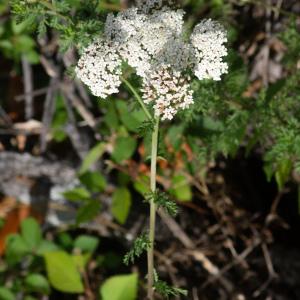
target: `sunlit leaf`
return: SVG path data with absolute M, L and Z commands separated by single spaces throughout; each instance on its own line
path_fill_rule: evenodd
M 100 288 L 100 294 L 102 298 L 102 300 L 136 300 L 137 298 L 137 283 L 138 279 L 137 274 L 130 274 L 128 275 L 122 275 L 114 276 L 106 280 Z
M 47 275 L 49 279 L 52 286 L 58 290 L 62 292 L 71 293 L 80 293 L 84 291 L 84 288 L 82 283 L 80 274 L 77 268 L 75 263 L 72 258 L 69 254 L 63 251 L 55 251 L 53 252 L 48 252 L 43 255 L 45 259 L 46 265 Z

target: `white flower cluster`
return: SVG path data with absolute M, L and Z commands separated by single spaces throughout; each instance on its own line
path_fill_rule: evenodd
M 93 94 L 98 97 L 105 98 L 109 95 L 118 92 L 118 89 L 121 83 L 120 77 L 121 73 L 121 66 L 122 60 L 115 48 L 110 46 L 106 41 L 100 40 L 95 42 L 86 48 L 84 53 L 81 57 L 77 65 L 75 70 L 77 75 L 90 89 Z
M 218 23 L 210 19 L 204 20 L 200 23 L 196 25 L 191 36 L 191 42 L 195 50 L 195 62 L 194 71 L 199 80 L 206 79 L 220 80 L 222 74 L 227 73 L 228 69 L 228 65 L 222 61 L 222 57 L 227 55 L 227 50 L 224 44 L 227 40 L 226 34 L 222 26 Z
M 187 108 L 191 104 L 193 103 L 192 91 L 189 83 L 190 79 L 189 76 L 183 76 L 180 72 L 175 70 L 169 65 L 162 65 L 159 69 L 155 71 L 150 73 L 149 77 L 146 78 L 143 83 L 143 99 L 146 104 L 153 102 L 155 103 L 153 107 L 156 116 L 161 116 L 161 120 L 172 119 L 178 110 Z
M 195 27 L 189 41 L 185 41 L 184 36 L 183 20 L 184 12 L 180 10 L 172 10 L 168 7 L 163 5 L 163 0 L 140 0 L 140 6 L 128 9 L 115 15 L 109 14 L 106 21 L 104 37 L 87 47 L 80 59 L 76 69 L 77 76 L 89 87 L 94 95 L 104 98 L 108 95 L 117 92 L 120 85 L 121 63 L 125 61 L 136 70 L 137 75 L 141 76 L 143 80 L 143 98 L 146 103 L 153 103 L 155 114 L 163 119 L 172 119 L 178 110 L 187 108 L 193 101 L 192 92 L 190 86 L 190 79 L 187 74 L 191 69 L 199 79 L 207 79 L 220 80 L 220 76 L 227 72 L 227 64 L 221 59 L 228 53 L 224 44 L 227 40 L 225 31 L 222 26 L 210 19 L 203 21 Z

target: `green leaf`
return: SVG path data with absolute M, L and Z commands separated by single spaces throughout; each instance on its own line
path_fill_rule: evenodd
M 278 187 L 281 191 L 283 189 L 285 184 L 289 177 L 292 167 L 292 161 L 288 159 L 283 159 L 285 160 L 282 160 L 277 168 L 276 173 L 275 171 L 275 176 Z
M 72 258 L 75 264 L 80 271 L 84 271 L 84 269 L 86 265 L 90 259 L 91 257 L 91 253 L 87 253 L 83 254 L 76 254 L 72 255 Z
M 153 132 L 154 126 L 153 120 L 146 120 L 142 122 L 139 126 L 137 130 L 138 135 L 141 137 L 146 136 L 148 134 Z
M 17 234 L 12 234 L 14 235 L 9 235 L 6 241 L 6 261 L 10 264 L 15 264 L 22 260 L 25 255 L 29 254 L 30 250 L 29 246 L 28 245 L 21 236 Z
M 65 232 L 59 232 L 59 234 L 57 236 L 58 241 L 59 245 L 61 245 L 66 251 L 66 249 L 71 250 L 73 247 L 73 239 L 70 233 L 63 231 Z
M 133 154 L 136 148 L 137 143 L 135 139 L 129 136 L 127 137 L 118 137 L 114 146 L 114 151 L 113 149 L 112 157 L 117 163 L 121 163 L 122 161 L 130 158 Z
M 102 298 L 102 300 L 133 300 L 137 299 L 137 274 L 129 274 L 127 275 L 120 275 L 111 277 L 104 282 L 100 289 L 100 294 Z
M 159 280 L 155 280 L 154 286 L 156 291 L 166 299 L 170 299 L 170 296 L 177 297 L 181 295 L 187 296 L 188 294 L 187 290 L 170 286 L 164 281 L 157 279 Z
M 269 163 L 266 163 L 263 168 L 265 174 L 268 182 L 270 182 L 274 173 L 273 165 Z
M 28 218 L 24 220 L 23 220 L 21 224 L 21 233 L 24 240 L 31 250 L 32 250 L 36 249 L 42 240 L 42 233 L 40 227 L 40 226 L 34 218 Z
M 84 289 L 81 279 L 80 274 L 71 256 L 67 253 L 63 251 L 56 251 L 52 252 L 48 252 L 43 255 L 45 260 L 46 264 L 47 275 L 49 279 L 52 286 L 58 290 L 62 292 L 71 293 L 83 293 Z
M 150 181 L 148 176 L 142 176 L 140 180 L 136 181 L 133 183 L 134 189 L 142 195 L 143 195 L 150 192 Z
M 123 172 L 119 171 L 117 174 L 117 186 L 127 186 L 131 181 L 131 177 L 127 174 Z
M 81 235 L 77 237 L 74 242 L 74 247 L 79 249 L 83 252 L 88 252 L 92 253 L 95 251 L 99 244 L 99 239 L 93 236 L 87 235 Z
M 124 187 L 115 190 L 113 194 L 112 201 L 112 205 L 111 210 L 112 214 L 119 223 L 124 224 L 126 221 L 131 205 L 131 195 L 128 189 Z
M 80 182 L 86 186 L 88 190 L 92 191 L 93 192 L 101 192 L 105 189 L 106 185 L 106 181 L 104 177 L 98 172 L 88 172 L 90 171 L 86 172 L 79 177 Z
M 65 192 L 64 191 L 63 196 L 67 199 L 73 201 L 85 201 L 90 199 L 91 195 L 89 192 L 89 191 L 82 187 L 77 187 Z
M 21 22 L 19 22 L 17 23 L 14 19 L 11 23 L 12 31 L 17 35 L 21 34 L 21 33 L 26 31 L 30 25 L 30 24 L 29 20 L 25 20 Z
M 126 102 L 120 100 L 115 102 L 118 111 L 122 122 L 128 130 L 132 131 L 133 132 L 138 132 L 138 129 L 141 124 L 146 118 L 144 112 L 141 110 L 128 111 L 128 106 Z
M 100 142 L 89 151 L 82 163 L 81 167 L 79 171 L 79 174 L 82 174 L 89 170 L 89 169 L 103 154 L 105 150 L 106 144 L 102 142 Z
M 148 202 L 152 201 L 153 199 L 158 208 L 162 207 L 168 214 L 174 217 L 178 214 L 178 207 L 176 203 L 172 200 L 169 197 L 167 193 L 160 191 L 158 189 L 154 192 L 150 192 L 146 194 L 145 195 L 145 201 Z
M 39 54 L 37 52 L 33 51 L 29 51 L 25 54 L 25 58 L 29 61 L 28 62 L 32 64 L 36 64 L 39 63 Z
M 43 240 L 40 244 L 37 249 L 37 254 L 40 255 L 41 255 L 47 252 L 59 250 L 59 247 L 53 242 L 47 240 Z
M 109 128 L 111 128 L 117 130 L 119 124 L 117 112 L 115 106 L 115 102 L 111 101 L 110 102 L 105 104 L 107 104 L 107 112 L 106 112 L 104 117 L 104 121 L 108 127 Z
M 22 49 L 22 53 L 26 53 L 28 51 L 32 50 L 35 45 L 35 43 L 33 39 L 29 36 L 25 35 L 19 35 L 14 41 L 14 45 L 17 47 L 21 47 L 18 49 Z
M 76 220 L 77 224 L 85 222 L 90 221 L 98 215 L 99 211 L 101 206 L 99 201 L 95 200 L 90 201 L 84 205 L 78 210 Z
M 16 298 L 14 294 L 10 291 L 11 290 L 5 287 L 0 287 L 0 300 L 15 300 Z
M 183 201 L 191 201 L 192 197 L 192 195 L 191 188 L 187 179 L 184 175 L 175 175 L 172 179 L 172 188 L 170 191 L 170 193 L 174 195 L 178 200 Z
M 30 292 L 35 292 L 44 294 L 48 295 L 50 292 L 50 286 L 47 279 L 42 275 L 40 274 L 29 274 L 25 279 L 25 284 L 27 288 Z
M 130 262 L 134 264 L 135 258 L 140 257 L 143 252 L 148 250 L 151 245 L 151 243 L 149 240 L 148 234 L 144 233 L 143 234 L 136 238 L 133 245 L 132 249 L 128 252 L 126 254 L 124 257 L 123 261 L 125 265 L 129 265 Z

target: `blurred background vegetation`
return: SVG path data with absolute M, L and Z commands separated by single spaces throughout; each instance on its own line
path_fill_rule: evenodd
M 148 193 L 149 155 L 149 132 L 144 130 L 145 117 L 136 104 L 131 89 L 124 85 L 120 93 L 107 100 L 96 99 L 74 76 L 74 66 L 83 47 L 101 35 L 106 15 L 132 5 L 132 1 L 120 0 L 51 0 L 1 0 L 0 5 L 0 253 L 0 300 L 21 299 L 87 299 L 124 300 L 145 299 L 144 280 L 146 265 L 144 256 L 133 266 L 127 267 L 122 263 L 123 257 L 147 223 L 147 206 L 143 202 L 143 194 Z M 157 229 L 156 256 L 158 271 L 167 282 L 188 289 L 188 296 L 181 299 L 277 299 L 300 299 L 300 245 L 298 237 L 300 229 L 299 207 L 300 199 L 300 3 L 296 0 L 183 0 L 178 3 L 186 12 L 185 18 L 189 28 L 204 18 L 218 19 L 228 30 L 229 72 L 221 82 L 194 81 L 195 105 L 179 114 L 175 121 L 163 123 L 159 147 L 158 183 L 180 207 L 180 213 L 175 219 L 160 212 Z M 126 69 L 126 77 L 134 90 L 139 88 L 139 79 Z

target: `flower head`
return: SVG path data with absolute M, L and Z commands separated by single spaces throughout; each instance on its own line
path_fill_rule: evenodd
M 195 57 L 194 71 L 196 76 L 200 79 L 207 79 L 220 80 L 222 74 L 227 73 L 228 68 L 227 63 L 222 61 L 223 56 L 227 56 L 227 50 L 224 44 L 227 40 L 226 33 L 223 27 L 218 23 L 209 19 L 207 20 L 203 20 L 200 24 L 196 25 L 191 36 L 191 43 L 194 49 Z
M 207 79 L 220 80 L 222 74 L 227 72 L 227 65 L 222 58 L 228 53 L 224 44 L 227 40 L 225 31 L 221 25 L 211 20 L 204 20 L 195 27 L 189 41 L 185 42 L 183 20 L 184 12 L 180 10 L 173 10 L 167 6 L 163 6 L 163 0 L 139 0 L 139 6 L 121 12 L 116 15 L 109 14 L 106 21 L 103 39 L 93 42 L 84 52 L 76 69 L 77 76 L 90 87 L 92 94 L 104 98 L 108 95 L 117 92 L 120 85 L 121 65 L 122 61 L 126 61 L 143 80 L 143 99 L 146 104 L 152 104 L 156 115 L 164 119 L 172 119 L 178 110 L 187 108 L 193 102 L 192 91 L 190 87 L 191 78 L 187 75 L 191 69 L 198 79 Z
M 86 48 L 77 65 L 75 71 L 77 75 L 90 89 L 93 94 L 98 97 L 105 98 L 109 95 L 118 92 L 118 89 L 121 83 L 120 79 L 121 71 L 121 66 L 122 60 L 120 56 L 117 52 L 115 48 L 110 46 L 106 41 L 102 40 L 96 41 Z
M 154 101 L 154 111 L 156 116 L 161 116 L 162 121 L 163 120 L 167 119 L 171 120 L 179 109 L 184 109 L 193 103 L 192 91 L 189 84 L 190 78 L 189 76 L 186 76 L 175 70 L 169 65 L 164 65 L 154 71 L 150 73 L 150 75 L 143 80 L 143 98 L 145 103 L 148 104 Z

